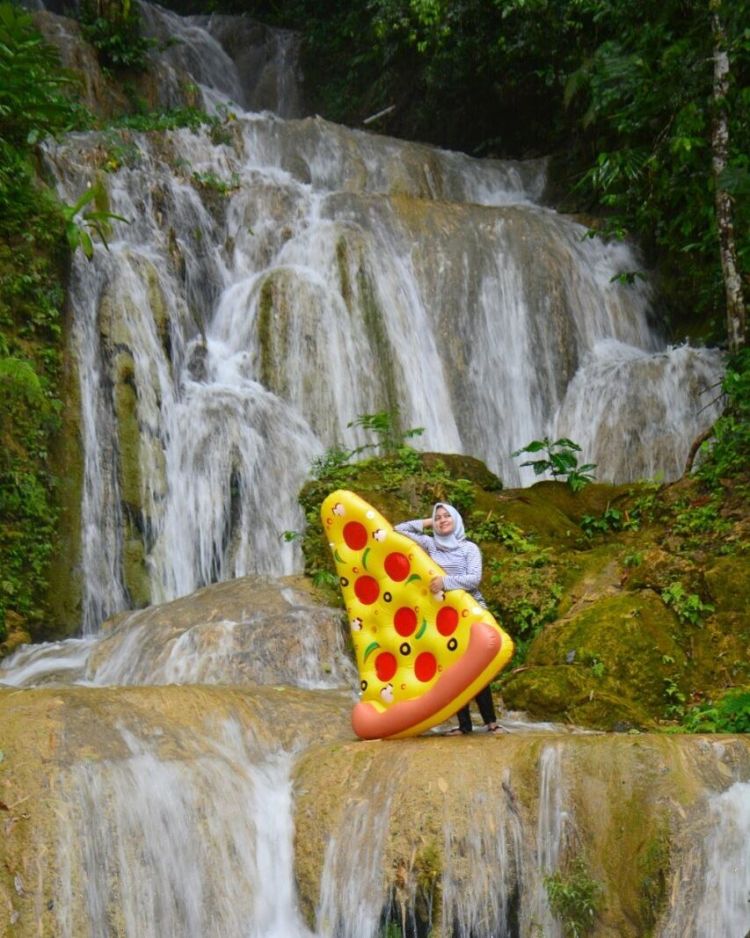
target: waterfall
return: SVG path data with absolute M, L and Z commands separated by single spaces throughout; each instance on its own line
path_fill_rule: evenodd
M 693 891 L 692 901 L 675 903 L 660 933 L 661 938 L 678 938 L 685 935 L 744 937 L 750 932 L 750 782 L 738 781 L 719 793 L 713 793 L 706 799 L 704 831 L 675 873 L 674 891 Z
M 444 849 L 445 865 L 442 881 L 442 921 L 449 924 L 454 938 L 470 938 L 476 934 L 504 938 L 518 933 L 520 903 L 525 877 L 524 869 L 529 860 L 524 851 L 523 825 L 511 784 L 510 773 L 506 771 L 502 780 L 501 792 L 479 791 L 473 793 L 468 831 L 462 836 L 457 834 L 446 820 Z
M 131 222 L 118 224 L 109 251 L 99 246 L 91 263 L 76 257 L 72 274 L 73 350 L 80 369 L 85 472 L 83 515 L 85 632 L 134 600 L 132 567 L 140 565 L 149 584 L 141 601 L 163 602 L 219 580 L 251 573 L 283 575 L 300 568 L 300 550 L 280 535 L 304 525 L 295 497 L 315 457 L 334 444 L 361 445 L 369 440 L 346 426 L 363 412 L 398 411 L 403 428 L 424 427 L 420 448 L 477 455 L 510 484 L 527 482 L 509 453 L 535 438 L 560 431 L 586 444 L 586 458 L 603 463 L 602 477 L 637 478 L 660 471 L 674 477 L 696 432 L 714 418 L 703 385 L 715 383 L 720 367 L 718 352 L 663 348 L 648 325 L 648 289 L 612 281 L 637 263 L 627 247 L 584 238 L 583 227 L 535 203 L 544 184 L 543 166 L 485 161 L 329 125 L 319 119 L 295 121 L 246 112 L 228 125 L 230 140 L 214 144 L 209 131 L 131 135 L 128 160 L 106 179 L 113 209 Z M 89 182 L 104 139 L 87 133 L 47 147 L 46 158 L 68 202 Z M 592 414 L 595 382 L 607 387 L 606 406 Z
M 320 938 L 376 938 L 383 905 L 383 848 L 388 829 L 391 799 L 390 793 L 376 789 L 351 802 L 343 828 L 331 832 L 326 850 L 320 888 L 320 901 L 316 916 L 316 931 Z
M 0 686 L 29 687 L 45 685 L 130 686 L 181 684 L 245 685 L 249 683 L 297 687 L 315 690 L 356 687 L 357 675 L 344 636 L 341 610 L 323 606 L 309 592 L 280 581 L 252 577 L 225 583 L 170 603 L 124 614 L 106 629 L 84 638 L 22 646 L 12 657 L 0 661 Z
M 567 813 L 563 808 L 564 799 L 563 776 L 561 769 L 561 751 L 558 745 L 545 746 L 540 756 L 539 775 L 540 792 L 536 842 L 537 861 L 534 867 L 533 902 L 531 920 L 525 924 L 532 931 L 538 929 L 549 938 L 560 938 L 562 932 L 559 924 L 553 916 L 550 908 L 544 878 L 557 872 L 565 841 Z
M 263 110 L 250 85 L 273 85 L 272 106 L 283 115 L 297 114 L 293 37 L 274 33 L 253 57 L 243 43 L 258 26 L 232 17 L 182 17 L 146 4 L 142 11 L 150 35 L 177 35 L 180 41 L 160 54 L 161 67 L 187 70 L 212 104 L 231 102 L 231 112 L 221 126 L 161 133 L 78 134 L 45 146 L 44 157 L 61 195 L 70 205 L 93 179 L 104 174 L 112 209 L 129 221 L 116 223 L 109 250 L 98 244 L 92 263 L 76 256 L 71 273 L 72 353 L 80 374 L 84 471 L 82 502 L 83 632 L 88 635 L 116 610 L 181 597 L 208 583 L 248 574 L 284 575 L 300 569 L 301 551 L 282 534 L 305 526 L 296 497 L 314 459 L 334 444 L 355 447 L 371 440 L 348 425 L 364 412 L 392 411 L 403 429 L 423 427 L 420 449 L 477 455 L 510 486 L 534 481 L 509 454 L 537 437 L 564 434 L 584 444 L 584 459 L 600 464 L 599 478 L 621 481 L 660 473 L 671 479 L 680 473 L 690 442 L 717 414 L 711 391 L 722 369 L 717 351 L 666 348 L 649 324 L 650 289 L 645 281 L 621 282 L 641 264 L 630 247 L 588 237 L 586 228 L 542 205 L 545 163 L 482 160 L 309 119 L 285 119 Z
M 214 934 L 229 938 L 307 938 L 309 934 L 296 912 L 292 865 L 290 754 L 261 751 L 238 722 L 228 722 L 209 735 L 196 729 L 198 755 L 191 760 L 159 754 L 157 746 L 122 729 L 123 758 L 76 763 L 65 778 L 66 808 L 59 819 L 58 860 L 62 880 L 54 911 L 58 934 L 65 938 L 97 938 L 115 933 L 126 938 L 181 938 Z

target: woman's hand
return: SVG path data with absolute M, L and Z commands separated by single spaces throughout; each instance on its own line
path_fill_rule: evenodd
M 440 593 L 444 590 L 443 581 L 443 577 L 436 576 L 431 579 L 429 584 L 431 592 L 434 594 Z
M 432 517 L 430 517 L 422 520 L 422 525 L 423 529 L 428 528 L 433 526 L 433 521 Z

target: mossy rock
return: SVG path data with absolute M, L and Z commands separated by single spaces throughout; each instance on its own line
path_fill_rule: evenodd
M 501 479 L 489 470 L 485 463 L 478 459 L 470 456 L 459 454 L 441 454 L 428 452 L 421 454 L 423 465 L 428 472 L 442 464 L 451 476 L 457 479 L 466 479 L 478 486 L 486 492 L 500 492 L 503 488 L 503 484 Z
M 660 592 L 674 582 L 679 582 L 688 593 L 706 594 L 707 590 L 703 572 L 689 556 L 676 555 L 657 546 L 652 546 L 640 552 L 638 565 L 630 567 L 623 581 L 623 585 L 629 590 L 651 589 Z
M 725 688 L 750 682 L 750 656 L 747 651 L 750 646 L 750 620 L 746 613 L 732 612 L 717 612 L 706 620 L 702 629 L 696 630 L 693 644 L 694 672 L 693 685 L 696 691 L 706 696 L 714 697 Z
M 705 582 L 712 601 L 718 610 L 731 612 L 750 614 L 750 558 L 746 555 L 730 555 L 718 559 L 711 567 L 704 572 Z
M 645 727 L 653 723 L 648 711 L 637 702 L 623 697 L 614 681 L 597 679 L 591 671 L 567 665 L 542 667 L 528 667 L 510 675 L 502 681 L 502 696 L 505 706 L 510 709 L 524 711 L 535 719 L 569 723 L 607 731 Z
M 613 485 L 602 483 L 590 483 L 575 493 L 566 482 L 544 480 L 524 490 L 531 497 L 547 505 L 552 505 L 558 511 L 577 523 L 586 515 L 599 516 L 609 507 L 632 496 L 638 488 L 636 484 Z
M 489 506 L 482 500 L 483 507 L 496 513 L 497 517 L 520 528 L 525 534 L 536 538 L 540 546 L 559 546 L 572 547 L 581 540 L 582 532 L 576 521 L 555 505 L 547 501 L 542 492 L 533 489 L 518 489 L 508 490 L 494 498 L 493 503 Z
M 532 704 L 535 715 L 545 713 L 545 704 L 554 704 L 555 710 L 544 715 L 555 718 L 561 713 L 560 701 L 568 695 L 571 681 L 578 682 L 582 692 L 597 695 L 611 682 L 611 693 L 618 702 L 617 711 L 648 713 L 653 720 L 663 717 L 670 700 L 664 689 L 671 685 L 683 695 L 689 690 L 690 663 L 684 647 L 685 639 L 677 618 L 652 591 L 645 590 L 638 593 L 617 594 L 593 599 L 582 608 L 573 610 L 568 618 L 548 626 L 530 646 L 527 662 L 530 669 L 552 671 L 545 680 L 545 693 Z M 506 704 L 515 699 L 512 677 L 502 688 Z M 557 699 L 552 694 L 549 682 L 565 680 Z M 526 700 L 522 709 L 528 709 L 530 701 Z

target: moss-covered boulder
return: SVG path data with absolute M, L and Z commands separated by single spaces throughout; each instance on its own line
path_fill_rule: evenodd
M 535 712 L 541 710 L 548 716 L 572 718 L 572 710 L 579 719 L 585 714 L 585 723 L 609 730 L 624 722 L 638 723 L 650 722 L 648 715 L 662 715 L 672 701 L 664 689 L 674 686 L 683 695 L 687 690 L 688 659 L 684 647 L 685 640 L 676 617 L 654 592 L 646 590 L 636 593 L 622 593 L 593 601 L 566 618 L 548 625 L 533 643 L 526 662 L 528 670 L 508 677 L 501 685 L 506 705 Z M 557 689 L 557 693 L 550 692 L 550 683 Z M 596 707 L 588 706 L 596 699 Z

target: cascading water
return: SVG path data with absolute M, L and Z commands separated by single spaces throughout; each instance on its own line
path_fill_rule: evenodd
M 79 763 L 65 777 L 65 809 L 60 813 L 58 846 L 62 888 L 55 903 L 56 933 L 65 938 L 92 938 L 113 934 L 129 938 L 182 938 L 214 934 L 229 938 L 305 938 L 310 935 L 296 912 L 292 860 L 290 754 L 262 751 L 238 722 L 229 722 L 209 735 L 196 728 L 195 738 L 176 757 L 159 753 L 157 743 L 144 741 L 123 728 L 120 733 L 125 751 L 123 758 Z
M 316 916 L 316 932 L 323 938 L 376 938 L 383 904 L 383 847 L 388 828 L 390 801 L 389 792 L 375 789 L 355 801 L 341 830 L 332 831 L 326 851 L 320 889 L 320 901 Z
M 299 567 L 299 552 L 280 535 L 303 524 L 295 498 L 314 458 L 336 442 L 360 446 L 367 438 L 346 428 L 359 414 L 397 410 L 403 427 L 424 427 L 420 448 L 477 455 L 510 484 L 525 481 L 509 453 L 561 425 L 613 479 L 635 478 L 659 471 L 675 474 L 693 436 L 713 418 L 701 383 L 714 383 L 720 367 L 717 352 L 662 349 L 647 323 L 648 290 L 612 281 L 636 263 L 628 248 L 583 238 L 584 228 L 534 203 L 543 185 L 543 166 L 488 162 L 327 125 L 319 120 L 290 121 L 246 113 L 228 125 L 225 143 L 213 143 L 209 132 L 176 131 L 158 138 L 134 135 L 128 163 L 107 179 L 113 209 L 125 217 L 108 252 L 99 248 L 92 263 L 77 259 L 73 269 L 74 349 L 81 376 L 86 481 L 82 500 L 86 632 L 133 598 L 125 567 L 141 561 L 148 580 L 147 601 L 165 601 L 217 580 L 249 573 L 287 574 Z M 90 180 L 103 140 L 84 134 L 47 149 L 47 158 L 68 201 Z M 590 412 L 593 382 L 607 383 L 606 418 Z
M 674 891 L 695 890 L 693 901 L 676 904 L 661 933 L 662 938 L 679 938 L 684 935 L 737 936 L 743 938 L 750 932 L 750 783 L 738 781 L 719 794 L 714 794 L 707 799 L 703 836 L 694 846 L 676 873 Z
M 518 933 L 521 894 L 526 876 L 525 864 L 534 865 L 525 853 L 523 825 L 510 780 L 510 773 L 506 771 L 500 791 L 477 791 L 471 795 L 471 822 L 464 836 L 457 836 L 447 819 L 445 826 L 445 867 L 442 880 L 442 921 L 449 923 L 455 938 L 470 938 L 474 935 L 484 934 L 502 938 Z

